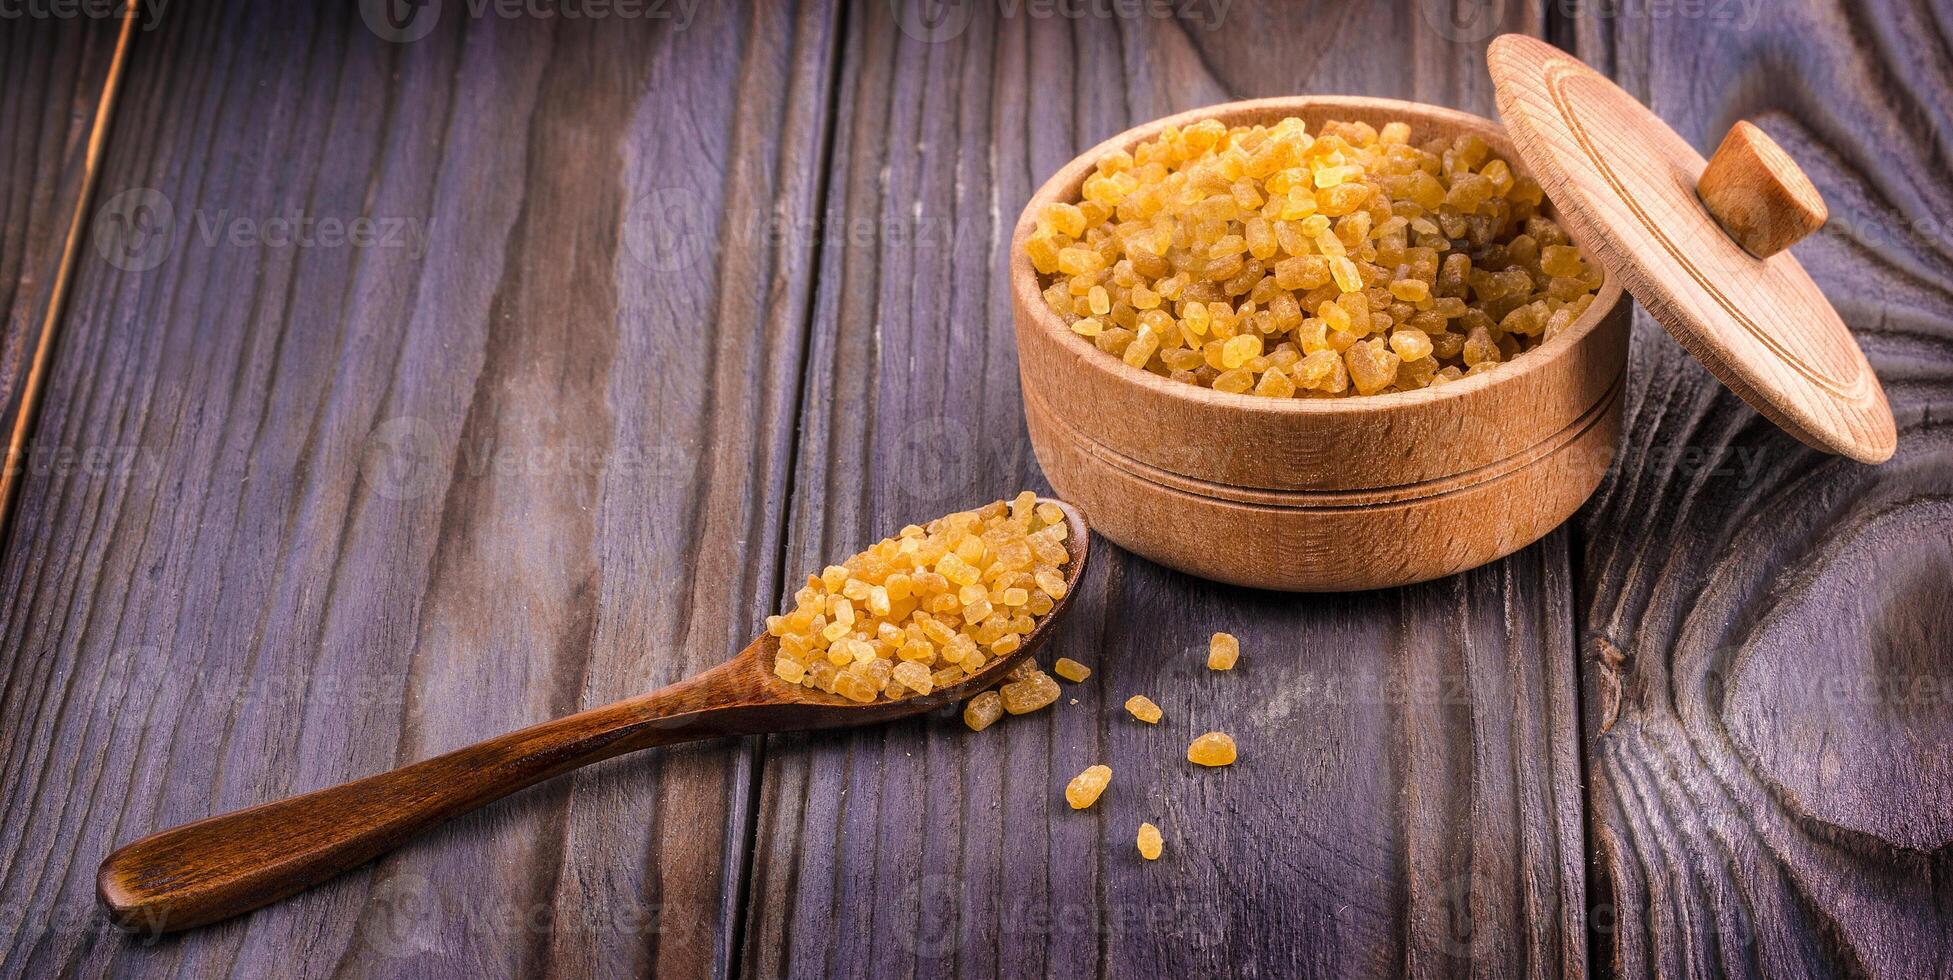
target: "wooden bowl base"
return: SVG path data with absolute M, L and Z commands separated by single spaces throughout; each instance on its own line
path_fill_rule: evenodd
M 1260 490 L 1207 483 L 1154 468 L 1102 446 L 1058 418 L 1035 393 L 1026 393 L 1025 406 L 1031 441 L 1042 469 L 1058 493 L 1083 510 L 1095 531 L 1128 550 L 1190 575 L 1243 586 L 1305 592 L 1337 592 L 1393 587 L 1451 575 L 1503 557 L 1534 542 L 1570 517 L 1595 490 L 1612 461 L 1620 430 L 1623 384 L 1618 380 L 1588 412 L 1526 453 L 1480 470 L 1415 485 L 1356 491 L 1294 491 Z

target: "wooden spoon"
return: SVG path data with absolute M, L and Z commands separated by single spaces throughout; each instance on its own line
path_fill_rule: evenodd
M 129 843 L 106 857 L 98 873 L 98 895 L 117 925 L 156 934 L 208 924 L 266 905 L 368 862 L 442 822 L 556 775 L 642 748 L 711 738 L 868 724 L 920 713 L 986 689 L 1049 637 L 1081 580 L 1088 556 L 1088 528 L 1078 511 L 1061 501 L 1043 500 L 1063 508 L 1068 526 L 1067 591 L 1017 649 L 965 681 L 924 695 L 865 703 L 783 682 L 772 673 L 778 640 L 764 633 L 729 661 L 709 671 L 647 694 L 523 729 L 375 776 L 179 826 Z

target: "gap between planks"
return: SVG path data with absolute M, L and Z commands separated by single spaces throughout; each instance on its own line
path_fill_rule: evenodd
M 775 608 L 782 606 L 793 592 L 788 583 L 791 542 L 791 505 L 797 490 L 797 472 L 792 463 L 799 458 L 803 417 L 807 411 L 805 395 L 814 359 L 806 355 L 813 341 L 818 311 L 819 275 L 826 245 L 826 235 L 816 234 L 807 262 L 808 273 L 800 325 L 802 358 L 795 376 L 793 420 L 788 432 L 785 458 L 788 462 L 776 518 L 780 532 L 774 557 Z M 743 980 L 754 866 L 766 772 L 768 736 L 762 735 L 748 739 L 750 747 L 746 810 L 740 822 L 742 836 L 732 894 L 734 905 L 724 943 L 725 958 L 719 969 L 726 980 Z M 825 220 L 829 191 L 832 184 L 837 114 L 840 108 L 850 6 L 843 2 L 836 7 L 826 59 L 827 90 L 823 95 L 818 173 L 810 209 L 818 228 Z

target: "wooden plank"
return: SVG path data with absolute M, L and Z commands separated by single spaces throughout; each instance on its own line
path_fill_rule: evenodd
M 141 17 L 60 19 L 24 13 L 0 27 L 0 131 L 10 134 L 6 155 L 0 157 L 0 317 L 0 429 L 8 440 L 4 467 L 0 467 L 0 532 L 4 532 L 7 515 L 23 469 L 35 463 L 30 442 L 34 410 L 52 351 L 66 288 L 85 230 L 86 204 L 100 164 L 120 77 Z M 56 465 L 57 447 L 42 447 L 41 465 Z
M 1583 18 L 1579 53 L 1618 78 L 1700 149 L 1711 149 L 1737 119 L 1752 119 L 1786 147 L 1822 190 L 1832 214 L 1830 225 L 1794 248 L 1853 330 L 1890 394 L 1900 430 L 1897 457 L 1876 469 L 1814 452 L 1774 428 L 1724 389 L 1644 316 L 1637 320 L 1623 453 L 1631 461 L 1605 483 L 1585 519 L 1583 680 L 1587 717 L 1599 951 L 1617 975 L 1927 976 L 1953 973 L 1953 901 L 1949 899 L 1949 675 L 1953 673 L 1953 627 L 1945 599 L 1953 584 L 1953 432 L 1947 424 L 1953 393 L 1953 264 L 1944 229 L 1953 194 L 1944 178 L 1953 69 L 1946 9 L 1928 4 L 1802 0 L 1781 5 L 1726 5 L 1687 16 Z
M 1118 976 L 1583 975 L 1586 959 L 1568 538 L 1558 534 L 1502 563 L 1424 587 L 1345 596 L 1292 596 L 1217 587 L 1108 548 L 1050 654 L 1073 656 L 1098 670 L 1048 713 L 1007 720 L 978 736 L 946 716 L 844 735 L 768 739 L 742 974 L 752 976 Z M 880 4 L 849 13 L 828 220 L 869 234 L 823 253 L 790 538 L 790 575 L 851 551 L 904 522 L 1041 484 L 1025 441 L 1002 268 L 1009 228 L 1035 185 L 1077 151 L 1144 118 L 1240 96 L 1335 91 L 1414 98 L 1490 112 L 1479 36 L 1455 43 L 1409 10 L 1377 4 L 1323 8 L 1237 2 L 1216 27 L 1180 21 L 1046 18 L 973 3 L 969 22 L 897 23 Z M 1210 726 L 1236 735 L 1243 760 L 1226 771 L 1193 771 L 1183 757 L 1188 740 Z M 1072 813 L 1059 795 L 1069 777 L 1100 761 L 1115 770 L 1110 792 L 1091 812 Z M 1247 653 L 1232 675 L 1204 669 L 1205 640 L 1216 628 L 1238 633 Z M 1120 707 L 1131 693 L 1151 694 L 1168 713 L 1158 729 L 1136 724 Z M 1165 829 L 1166 858 L 1143 865 L 1132 842 L 1142 819 Z M 1332 47 L 1390 44 L 1388 55 L 1339 59 Z M 1539 30 L 1538 18 L 1511 4 L 1512 27 Z
M 457 3 L 409 44 L 381 40 L 352 5 L 234 4 L 187 6 L 141 46 L 113 138 L 102 197 L 146 189 L 170 210 L 166 237 L 83 258 L 40 430 L 63 444 L 109 451 L 111 465 L 30 474 L 0 576 L 0 968 L 5 975 L 584 975 L 727 973 L 753 779 L 751 744 L 721 743 L 621 760 L 530 791 L 449 826 L 373 867 L 249 917 L 159 943 L 111 932 L 94 908 L 94 867 L 114 844 L 162 826 L 359 776 L 676 679 L 731 655 L 779 592 L 780 519 L 811 281 L 812 227 L 835 48 L 832 9 L 691 5 L 695 18 L 528 19 L 470 15 Z

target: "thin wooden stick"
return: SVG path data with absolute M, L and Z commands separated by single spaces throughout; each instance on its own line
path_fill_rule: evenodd
M 11 429 L 4 467 L 0 467 L 0 539 L 4 539 L 12 509 L 39 399 L 84 233 L 85 223 L 107 141 L 107 134 L 138 20 L 137 0 L 128 0 L 124 5 L 124 17 L 88 139 L 83 166 L 83 183 L 74 208 L 29 371 L 24 379 L 20 404 Z

